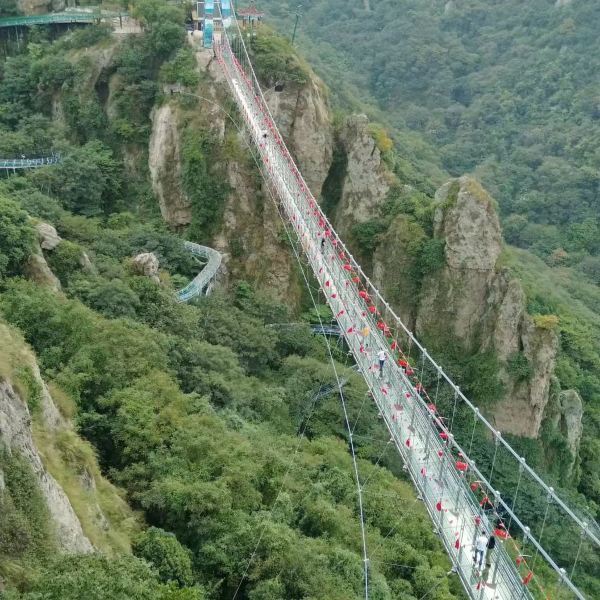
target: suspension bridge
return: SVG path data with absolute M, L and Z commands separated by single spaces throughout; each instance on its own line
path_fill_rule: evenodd
M 263 95 L 237 21 L 228 17 L 234 9 L 226 0 L 221 30 L 210 31 L 209 39 L 244 123 L 247 140 L 252 145 L 266 186 L 280 212 L 299 262 L 311 271 L 336 320 L 337 328 L 321 323 L 319 333 L 328 336 L 343 336 L 409 475 L 422 500 L 469 598 L 482 600 L 549 598 L 551 589 L 554 598 L 587 598 L 574 582 L 582 555 L 599 551 L 600 541 L 597 525 L 572 509 L 550 488 L 459 389 L 404 324 L 351 255 L 311 193 L 284 142 Z M 560 522 L 563 536 L 574 542 L 575 551 L 568 562 L 555 559 L 545 536 L 550 522 Z M 481 534 L 494 535 L 498 542 L 489 557 L 490 568 L 477 568 L 473 559 L 475 539 Z M 494 450 L 489 470 L 481 468 L 471 457 L 476 432 L 485 434 Z M 355 464 L 363 547 L 365 599 L 369 598 L 370 563 L 362 511 L 361 481 Z M 534 526 L 528 528 L 523 496 L 540 512 Z M 512 474 L 513 485 L 499 489 L 498 470 Z M 348 430 L 349 440 L 353 448 L 352 432 Z M 380 367 L 381 352 L 384 357 L 384 367 Z

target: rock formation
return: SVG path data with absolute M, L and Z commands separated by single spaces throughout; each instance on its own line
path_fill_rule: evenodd
M 270 90 L 266 95 L 267 102 L 280 131 L 297 162 L 310 189 L 315 197 L 319 197 L 332 161 L 333 151 L 333 126 L 324 84 L 311 72 L 307 84 L 286 83 L 283 91 Z
M 381 153 L 370 131 L 368 118 L 364 115 L 354 115 L 347 118 L 341 129 L 339 136 L 339 143 L 344 154 L 346 164 L 339 201 L 334 218 L 337 225 L 338 232 L 343 237 L 347 237 L 355 224 L 364 222 L 378 215 L 378 209 L 386 199 L 393 177 L 382 159 Z
M 136 273 L 150 278 L 157 283 L 161 283 L 158 276 L 159 270 L 159 261 L 154 253 L 140 253 L 131 260 L 132 268 Z
M 45 223 L 37 223 L 36 229 L 41 248 L 44 250 L 54 250 L 63 239 L 58 234 L 56 230 L 52 225 Z
M 46 469 L 32 435 L 31 424 L 31 417 L 27 404 L 20 396 L 9 379 L 0 378 L 0 443 L 10 452 L 16 452 L 29 463 L 45 499 L 54 525 L 59 546 L 65 551 L 74 553 L 89 552 L 93 550 L 92 544 L 84 534 L 79 520 L 68 498 L 62 488 Z M 41 379 L 37 366 L 31 357 L 25 352 L 19 359 L 21 368 L 28 365 L 39 389 L 42 418 L 47 428 L 55 428 L 61 425 L 61 418 L 44 383 Z M 9 337 L 8 328 L 0 323 L 2 331 L 2 339 Z M 14 345 L 10 348 L 14 351 Z
M 19 11 L 23 14 L 31 15 L 32 14 L 45 14 L 49 12 L 63 11 L 68 3 L 64 0 L 18 0 L 17 4 Z
M 149 167 L 153 189 L 158 198 L 162 216 L 169 225 L 176 227 L 187 225 L 191 222 L 192 217 L 191 202 L 183 190 L 181 182 L 180 137 L 176 115 L 171 104 L 167 103 L 152 112 L 152 130 L 149 147 Z
M 496 427 L 501 431 L 527 437 L 538 437 L 548 401 L 558 345 L 557 335 L 552 329 L 537 325 L 526 309 L 526 296 L 520 282 L 497 264 L 502 251 L 501 229 L 493 200 L 476 181 L 467 176 L 446 183 L 436 194 L 434 208 L 434 238 L 444 243 L 444 261 L 438 270 L 418 282 L 413 275 L 417 257 L 410 249 L 426 237 L 421 227 L 405 215 L 398 216 L 387 231 L 373 261 L 374 278 L 405 321 L 420 337 L 434 341 L 447 340 L 470 355 L 493 350 L 500 366 L 499 377 L 504 387 L 503 397 L 487 410 Z M 527 367 L 525 376 L 514 373 L 512 365 L 516 359 Z
M 27 260 L 24 266 L 24 274 L 30 279 L 41 285 L 46 286 L 57 292 L 62 288 L 60 282 L 48 265 L 41 249 L 38 244 Z

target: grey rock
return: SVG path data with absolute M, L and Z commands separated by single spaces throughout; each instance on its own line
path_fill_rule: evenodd
M 347 161 L 346 171 L 343 181 L 340 200 L 335 215 L 336 228 L 342 237 L 348 237 L 354 225 L 367 221 L 375 216 L 386 198 L 393 180 L 393 176 L 383 161 L 379 150 L 373 137 L 369 131 L 369 121 L 365 115 L 352 115 L 346 119 L 339 137 L 339 141 L 346 156 Z
M 191 201 L 183 191 L 181 180 L 180 137 L 176 115 L 172 106 L 167 103 L 152 111 L 152 130 L 149 145 L 149 167 L 153 190 L 158 198 L 162 216 L 168 224 L 176 227 L 190 224 L 192 217 Z
M 52 225 L 45 223 L 38 223 L 36 226 L 39 242 L 42 249 L 51 251 L 59 245 L 62 239 L 58 234 L 56 230 Z
M 132 266 L 134 271 L 139 274 L 150 278 L 159 284 L 159 279 L 158 275 L 159 271 L 159 261 L 154 253 L 140 253 L 132 259 Z
M 68 498 L 59 484 L 46 470 L 32 436 L 31 427 L 31 418 L 27 405 L 18 395 L 9 381 L 1 381 L 0 386 L 0 441 L 10 452 L 17 452 L 29 462 L 46 502 L 55 527 L 58 543 L 64 551 L 74 553 L 87 553 L 93 550 L 92 544 L 84 534 L 78 518 L 74 511 Z M 52 402 L 48 394 L 44 402 Z M 47 410 L 54 412 L 49 406 Z
M 333 152 L 333 127 L 325 85 L 312 73 L 306 84 L 287 83 L 281 93 L 270 89 L 266 94 L 266 100 L 288 148 L 296 160 L 309 188 L 315 197 L 319 197 L 332 162 Z
M 27 277 L 33 281 L 49 288 L 57 292 L 61 290 L 61 284 L 48 265 L 40 247 L 37 246 L 27 260 L 24 266 L 24 272 Z

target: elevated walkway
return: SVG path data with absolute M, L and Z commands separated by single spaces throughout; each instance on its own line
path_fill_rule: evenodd
M 49 165 L 58 164 L 61 160 L 61 154 L 53 154 L 49 156 L 34 158 L 22 158 L 0 159 L 0 170 L 8 170 L 13 171 L 25 169 L 34 169 Z
M 196 277 L 186 286 L 177 292 L 177 297 L 180 302 L 186 302 L 200 295 L 209 295 L 211 291 L 222 262 L 222 255 L 217 251 L 211 248 L 187 241 L 184 244 L 186 249 L 199 259 L 206 262 L 206 264 Z
M 65 11 L 40 15 L 28 15 L 0 18 L 0 28 L 15 27 L 27 27 L 40 25 L 82 23 L 93 23 L 103 21 L 112 21 L 112 20 L 126 17 L 127 13 L 79 11 Z

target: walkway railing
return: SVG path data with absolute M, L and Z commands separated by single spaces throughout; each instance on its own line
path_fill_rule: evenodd
M 177 297 L 180 302 L 185 302 L 200 295 L 208 295 L 211 291 L 217 274 L 222 262 L 222 255 L 217 251 L 211 248 L 187 241 L 184 244 L 186 249 L 196 256 L 207 261 L 206 265 L 192 281 L 185 287 L 177 292 Z
M 28 169 L 37 168 L 49 165 L 58 164 L 61 160 L 61 154 L 54 154 L 50 156 L 34 158 L 26 158 L 0 159 L 0 170 L 7 170 Z
M 536 595 L 547 596 L 543 586 L 550 584 L 557 590 L 562 588 L 561 597 L 586 598 L 572 581 L 581 552 L 596 551 L 600 543 L 594 527 L 587 524 L 537 475 L 480 413 L 429 355 L 395 313 L 353 258 L 321 210 L 290 155 L 271 115 L 252 67 L 241 33 L 235 22 L 229 30 L 216 37 L 215 50 L 238 107 L 260 156 L 263 176 L 289 223 L 349 346 L 412 479 L 422 498 L 469 597 L 507 600 L 532 597 L 532 587 Z M 559 565 L 542 544 L 549 518 L 561 521 L 566 536 L 575 536 L 577 551 L 570 565 Z M 491 569 L 482 574 L 475 569 L 472 558 L 474 539 L 482 529 L 487 535 L 494 533 L 498 539 Z M 475 431 L 482 428 L 496 444 L 490 470 L 484 473 L 470 457 Z M 535 492 L 535 502 L 539 503 L 539 526 L 533 532 L 520 517 L 520 497 L 527 482 Z M 500 464 L 514 472 L 515 488 L 506 499 L 494 485 Z M 544 561 L 556 576 L 536 577 L 537 561 Z M 388 357 L 383 378 L 379 377 L 377 359 L 380 350 Z M 464 433 L 464 416 L 469 414 L 473 424 L 470 436 Z M 431 385 L 429 393 L 422 382 L 427 379 Z
M 35 15 L 8 17 L 0 19 L 0 28 L 24 26 L 29 26 L 55 24 L 84 23 L 93 23 L 102 20 L 110 20 L 127 16 L 127 13 L 100 12 L 89 12 L 85 11 L 77 12 L 72 12 L 66 11 L 64 12 L 52 13 L 40 15 Z

